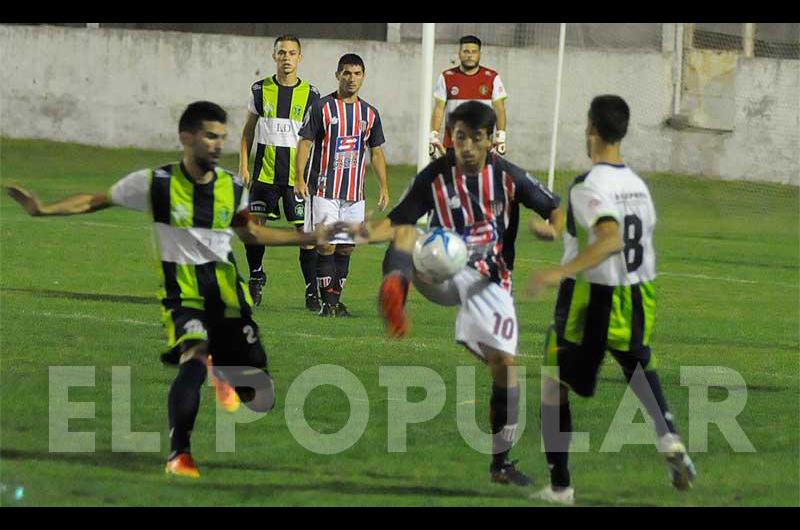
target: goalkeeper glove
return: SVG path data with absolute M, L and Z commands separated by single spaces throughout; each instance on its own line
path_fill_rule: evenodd
M 497 130 L 494 135 L 494 139 L 493 141 L 497 154 L 502 156 L 506 154 L 506 132 L 503 130 Z
M 444 151 L 443 146 L 439 138 L 439 131 L 431 131 L 429 135 L 429 157 L 433 158 L 437 156 L 437 151 Z

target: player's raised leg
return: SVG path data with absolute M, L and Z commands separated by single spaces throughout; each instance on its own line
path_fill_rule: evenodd
M 406 335 L 410 329 L 410 322 L 406 314 L 405 305 L 413 273 L 412 253 L 417 237 L 417 231 L 413 226 L 405 225 L 396 228 L 394 240 L 390 245 L 385 254 L 382 266 L 384 276 L 379 292 L 379 310 L 390 336 L 400 338 Z

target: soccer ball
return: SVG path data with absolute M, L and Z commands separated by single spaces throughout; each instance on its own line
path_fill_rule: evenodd
M 435 228 L 418 239 L 412 256 L 413 264 L 416 270 L 425 280 L 429 280 L 433 283 L 440 283 L 451 278 L 461 270 L 467 264 L 467 248 L 462 238 L 454 232 L 440 228 Z

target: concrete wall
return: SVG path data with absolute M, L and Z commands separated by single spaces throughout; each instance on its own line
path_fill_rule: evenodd
M 0 72 L 0 134 L 11 137 L 50 139 L 108 146 L 178 149 L 177 120 L 188 101 L 207 98 L 222 105 L 231 113 L 228 151 L 237 151 L 250 83 L 273 73 L 274 65 L 268 55 L 272 41 L 264 38 L 135 30 L 0 26 L 2 61 Z M 735 131 L 723 134 L 673 130 L 664 125 L 672 106 L 672 55 L 666 52 L 596 51 L 568 49 L 565 65 L 558 156 L 559 167 L 583 168 L 587 165 L 583 135 L 587 105 L 594 94 L 614 92 L 626 97 L 634 114 L 623 152 L 632 166 L 644 171 L 658 170 L 800 184 L 800 61 L 765 59 L 738 60 Z M 387 139 L 386 151 L 390 163 L 415 163 L 420 44 L 330 40 L 304 40 L 304 59 L 299 72 L 326 93 L 335 89 L 334 69 L 339 56 L 352 50 L 364 58 L 368 72 L 361 96 L 380 109 Z M 510 158 L 529 168 L 547 168 L 552 124 L 556 55 L 553 50 L 487 47 L 483 51 L 483 63 L 500 71 L 510 95 L 507 103 Z M 455 50 L 450 46 L 437 46 L 434 68 L 437 72 L 451 64 Z

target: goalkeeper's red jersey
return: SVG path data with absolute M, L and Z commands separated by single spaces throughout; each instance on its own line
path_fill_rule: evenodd
M 494 101 L 505 99 L 507 95 L 499 74 L 494 70 L 481 66 L 475 74 L 467 75 L 458 67 L 451 68 L 442 72 L 437 81 L 434 91 L 434 98 L 445 102 L 445 122 L 452 111 L 459 105 L 468 101 L 478 101 L 491 106 Z M 453 147 L 450 131 L 446 129 L 444 141 L 444 147 Z

